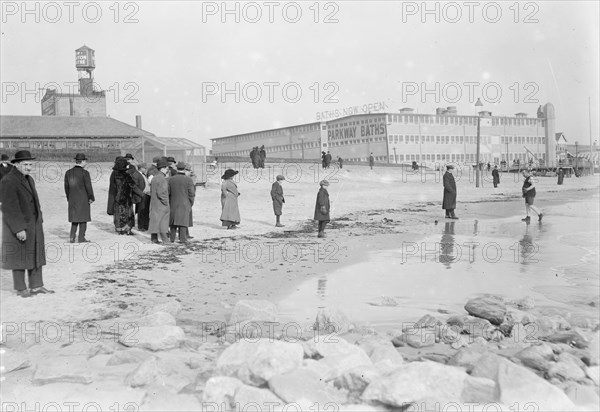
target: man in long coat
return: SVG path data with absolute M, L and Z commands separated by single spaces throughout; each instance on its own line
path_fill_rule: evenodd
M 276 217 L 276 227 L 285 227 L 280 222 L 280 217 L 282 214 L 282 206 L 285 201 L 283 193 L 283 189 L 281 183 L 286 178 L 282 175 L 278 175 L 275 182 L 272 184 L 272 188 L 270 193 L 272 198 L 273 206 L 274 213 Z
M 179 230 L 179 240 L 182 244 L 187 242 L 187 233 L 190 222 L 190 216 L 192 207 L 194 203 L 195 193 L 195 187 L 192 178 L 184 173 L 186 166 L 184 162 L 180 162 L 176 165 L 178 173 L 168 179 L 169 193 L 170 215 L 169 221 L 170 227 L 170 238 L 171 242 L 175 241 L 177 230 Z
M 75 243 L 77 231 L 79 227 L 78 243 L 90 242 L 85 237 L 87 226 L 87 222 L 91 221 L 91 217 L 90 206 L 95 200 L 89 172 L 84 169 L 87 161 L 85 154 L 81 153 L 77 153 L 75 157 L 76 165 L 65 173 L 64 186 L 65 193 L 68 203 L 68 221 L 71 222 L 70 239 L 70 243 Z
M 369 157 L 369 165 L 371 169 L 372 170 L 374 166 L 375 162 L 375 160 L 372 152 Z
M 8 162 L 9 160 L 9 156 L 5 154 L 2 154 L 0 158 L 0 180 L 10 172 L 10 171 L 13 167 L 13 165 Z
M 493 182 L 494 188 L 497 188 L 497 186 L 500 182 L 500 178 L 498 168 L 497 166 L 494 166 L 494 168 L 492 171 Z
M 451 172 L 455 167 L 452 165 L 447 165 L 446 167 L 447 169 L 443 177 L 443 184 L 444 190 L 443 197 L 442 208 L 446 210 L 445 217 L 452 219 L 459 219 L 455 215 L 454 210 L 456 207 L 456 203 L 457 193 L 455 180 Z
M 19 296 L 26 297 L 42 293 L 55 293 L 43 286 L 42 268 L 46 263 L 42 213 L 34 181 L 29 175 L 34 164 L 30 160 L 34 160 L 29 151 L 18 151 L 12 161 L 15 166 L 0 182 L 0 199 L 2 210 L 2 268 L 6 270 L 12 270 L 14 288 Z M 25 282 L 25 271 L 28 271 L 29 290 Z
M 159 244 L 158 237 L 160 235 L 163 245 L 167 245 L 167 233 L 169 230 L 169 216 L 170 212 L 168 183 L 166 177 L 170 169 L 167 160 L 161 158 L 157 163 L 158 172 L 154 176 L 151 182 L 150 219 L 148 231 L 151 233 L 151 241 Z
M 329 186 L 329 182 L 326 180 L 322 180 L 320 183 L 320 189 L 317 195 L 314 216 L 314 220 L 318 220 L 318 237 L 321 238 L 325 237 L 325 233 L 324 230 L 326 225 L 330 220 L 330 205 L 329 196 L 328 192 L 326 188 Z
M 264 168 L 264 166 L 266 158 L 266 152 L 264 146 L 265 145 L 262 145 L 259 152 L 259 168 Z
M 557 183 L 558 185 L 562 185 L 564 180 L 564 171 L 562 167 L 560 168 L 559 169 L 557 174 L 558 178 Z

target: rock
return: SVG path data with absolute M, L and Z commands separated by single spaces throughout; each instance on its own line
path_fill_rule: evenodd
M 112 354 L 114 351 L 114 347 L 101 342 L 94 344 L 83 342 L 77 342 L 71 344 L 67 346 L 62 347 L 57 354 L 59 356 L 86 356 L 88 359 L 96 356 L 99 354 Z
M 158 311 L 149 314 L 139 320 L 138 323 L 139 326 L 162 326 L 166 325 L 171 326 L 176 326 L 176 320 L 174 316 L 167 312 L 162 311 Z
M 382 373 L 378 368 L 374 366 L 364 365 L 348 370 L 334 380 L 334 385 L 336 388 L 343 389 L 360 396 L 366 387 L 371 383 L 381 377 Z
M 266 411 L 270 412 L 274 410 L 280 410 L 285 406 L 285 402 L 267 389 L 261 389 L 246 385 L 241 385 L 236 391 L 233 398 L 234 405 L 239 406 L 236 410 Z
M 535 322 L 537 319 L 533 314 L 516 309 L 512 308 L 507 308 L 506 318 L 505 319 L 505 323 L 512 324 L 510 325 L 520 323 L 524 325 L 527 325 Z
M 415 403 L 421 405 L 425 402 L 437 401 L 448 402 L 461 402 L 460 398 L 467 375 L 463 369 L 427 361 L 428 362 L 415 362 L 399 366 L 395 371 L 372 382 L 364 391 L 361 397 L 363 401 L 374 402 L 380 402 L 390 406 L 403 407 L 410 403 Z
M 491 379 L 496 382 L 496 391 L 499 395 L 499 401 L 504 404 L 511 405 L 517 402 L 521 405 L 528 403 L 534 405 L 538 411 L 569 411 L 574 409 L 574 405 L 562 390 L 541 378 L 534 373 L 523 367 L 517 365 L 502 357 L 490 353 L 482 355 L 470 374 L 475 377 L 481 377 Z
M 428 360 L 443 364 L 447 364 L 447 363 L 451 356 L 447 354 L 429 352 L 422 355 L 420 360 Z
M 592 336 L 590 340 L 589 345 L 587 349 L 589 353 L 587 364 L 591 366 L 599 365 L 600 361 L 600 333 L 595 332 Z
M 414 326 L 416 328 L 432 328 L 443 324 L 443 322 L 442 322 L 433 316 L 427 314 L 418 320 Z
M 217 408 L 213 410 L 229 411 L 234 409 L 233 398 L 238 388 L 244 385 L 241 381 L 235 378 L 218 376 L 220 377 L 213 377 L 208 380 L 203 390 L 202 403 L 208 407 L 213 405 Z M 201 410 L 210 410 L 206 409 Z
M 271 302 L 264 300 L 241 300 L 236 303 L 229 321 L 229 324 L 234 324 L 246 321 L 254 321 L 277 322 L 279 318 L 278 311 L 276 305 Z
M 165 374 L 165 371 L 160 368 L 157 357 L 151 356 L 142 363 L 125 377 L 125 383 L 132 388 L 136 388 L 151 385 Z
M 221 373 L 225 375 L 237 377 L 246 383 L 259 386 L 264 384 L 273 376 L 287 373 L 301 366 L 304 353 L 302 346 L 296 343 L 289 343 L 278 341 L 272 341 L 268 339 L 261 339 L 256 342 L 252 342 L 243 340 L 228 347 L 220 356 L 217 361 L 217 370 Z
M 408 330 L 403 333 L 399 339 L 403 341 L 408 345 L 414 348 L 420 348 L 432 346 L 436 343 L 436 329 L 428 329 L 422 328 L 420 329 L 416 329 Z
M 561 331 L 570 330 L 571 326 L 566 319 L 559 315 L 555 315 L 551 316 L 540 316 L 536 319 L 535 323 L 536 327 L 534 334 L 537 337 L 545 337 L 556 333 Z
M 447 364 L 451 366 L 456 366 L 465 368 L 468 373 L 470 373 L 479 360 L 488 350 L 485 346 L 479 345 L 471 345 L 461 349 L 448 360 Z
M 493 295 L 481 297 L 470 299 L 464 307 L 467 312 L 471 315 L 488 320 L 491 323 L 495 325 L 503 324 L 507 310 L 506 305 L 501 297 Z
M 342 405 L 328 405 L 328 407 L 335 406 L 335 409 L 330 409 L 335 411 L 344 412 L 388 412 L 388 409 L 386 407 L 379 405 L 381 406 L 362 404 L 346 404 Z M 309 406 L 303 410 L 310 410 L 311 405 L 307 405 Z
M 496 385 L 493 380 L 486 378 L 467 376 L 464 382 L 463 389 L 461 393 L 461 400 L 466 403 L 473 403 L 486 404 L 498 401 L 499 395 L 496 390 Z
M 181 303 L 174 301 L 169 302 L 153 306 L 153 307 L 145 311 L 145 315 L 150 315 L 154 313 L 161 312 L 165 312 L 169 314 L 175 318 L 181 311 L 182 307 Z
M 450 345 L 460 340 L 462 330 L 462 326 L 454 325 L 443 325 L 437 327 L 439 341 Z
M 533 369 L 546 372 L 549 369 L 551 361 L 553 360 L 554 354 L 552 348 L 548 345 L 542 342 L 541 344 L 529 347 L 522 350 L 514 355 L 516 359 L 520 360 L 523 365 Z
M 557 362 L 551 364 L 548 370 L 548 378 L 555 378 L 562 380 L 582 381 L 586 378 L 585 372 L 583 369 L 584 365 L 578 358 L 566 352 L 562 352 L 558 357 Z
M 536 330 L 536 324 L 532 323 L 525 325 L 522 323 L 517 323 L 513 325 L 510 335 L 509 340 L 514 343 L 533 344 L 538 342 L 535 334 Z
M 589 341 L 582 333 L 577 330 L 570 330 L 572 331 L 555 332 L 545 337 L 544 340 L 554 343 L 564 343 L 573 346 L 577 348 L 587 348 L 589 345 Z
M 519 309 L 522 310 L 531 310 L 535 308 L 535 302 L 534 298 L 530 296 L 527 296 L 521 299 L 518 299 L 512 302 L 511 303 Z
M 486 319 L 469 316 L 464 319 L 461 332 L 468 335 L 471 343 L 473 338 L 482 337 L 487 340 L 491 339 L 492 335 L 496 330 L 496 327 L 493 325 Z
M 333 379 L 339 376 L 346 371 L 358 366 L 365 365 L 372 365 L 372 361 L 362 348 L 351 344 L 345 340 L 334 335 L 330 335 L 316 342 L 315 347 L 316 353 L 324 358 L 319 361 L 330 367 L 331 373 L 327 380 Z
M 140 363 L 153 355 L 151 353 L 141 349 L 134 348 L 115 352 L 108 360 L 106 366 L 113 366 L 131 363 Z
M 154 351 L 165 350 L 177 348 L 186 336 L 181 328 L 176 326 L 166 326 L 141 326 L 135 333 L 127 335 L 127 339 L 123 340 L 123 335 L 121 336 L 119 341 L 126 346 L 148 349 Z
M 307 369 L 301 368 L 290 373 L 275 376 L 270 379 L 268 385 L 272 392 L 287 403 L 297 403 L 303 400 L 306 400 L 313 404 L 323 405 L 329 403 L 341 404 L 346 402 L 346 396 L 344 392 L 336 390 L 335 388 L 327 384 L 314 372 Z
M 596 386 L 600 386 L 600 367 L 596 365 L 597 366 L 591 366 L 586 368 L 585 370 L 586 376 L 587 376 L 593 381 Z
M 591 411 L 598 411 L 600 403 L 600 398 L 594 389 L 590 386 L 573 383 L 572 382 L 565 390 L 566 395 L 572 400 L 575 405 L 579 407 L 578 410 L 584 409 Z
M 326 334 L 343 334 L 353 329 L 354 327 L 344 313 L 337 309 L 323 308 L 317 314 L 314 326 L 314 330 Z
M 452 345 L 450 345 L 452 349 L 459 349 L 463 347 L 469 347 L 468 338 L 465 337 L 461 335 L 461 336 L 457 337 L 459 338 L 450 344 Z
M 69 383 L 88 384 L 93 381 L 93 374 L 87 364 L 87 356 L 73 356 L 69 357 L 50 357 L 43 359 L 37 363 L 35 371 L 33 375 L 32 383 L 35 385 L 43 385 L 55 383 Z
M 301 369 L 305 370 L 310 371 L 317 375 L 321 381 L 326 381 L 330 379 L 335 374 L 331 367 L 326 364 L 313 359 L 304 359 Z
M 387 360 L 395 364 L 400 364 L 404 363 L 402 356 L 395 348 L 391 341 L 387 338 L 381 337 L 374 337 L 371 336 L 360 339 L 355 343 L 366 352 L 373 363 L 375 363 Z
M 160 412 L 167 411 L 206 411 L 212 409 L 205 409 L 197 397 L 191 394 L 175 394 L 163 388 L 152 388 L 152 390 L 148 390 L 142 402 L 139 406 L 139 410 L 144 411 Z

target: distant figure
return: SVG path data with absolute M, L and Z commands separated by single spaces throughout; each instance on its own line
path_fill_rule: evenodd
M 498 168 L 497 166 L 494 166 L 494 168 L 492 172 L 493 182 L 494 188 L 497 188 L 497 186 L 500 182 L 500 178 Z
M 232 179 L 238 172 L 228 168 L 222 176 L 221 196 L 222 212 L 220 219 L 222 222 L 222 226 L 227 226 L 227 229 L 237 229 L 237 226 L 241 221 L 238 203 L 238 198 L 240 194 L 235 183 Z
M 8 162 L 9 160 L 9 156 L 5 154 L 2 154 L 0 160 L 0 180 L 10 172 L 10 171 L 13 167 L 13 165 Z
M 264 168 L 264 166 L 266 158 L 266 153 L 264 145 L 262 145 L 259 152 L 259 165 L 258 163 L 259 168 Z
M 326 224 L 330 221 L 330 206 L 329 195 L 327 189 L 330 183 L 326 180 L 322 180 L 320 183 L 320 188 L 316 200 L 314 216 L 314 220 L 318 220 L 318 238 L 325 238 L 325 232 L 324 232 Z
M 84 169 L 87 161 L 85 154 L 81 153 L 77 153 L 75 157 L 75 166 L 65 173 L 64 184 L 64 188 L 68 204 L 68 221 L 71 222 L 70 239 L 70 243 L 75 243 L 77 231 L 79 227 L 78 243 L 84 243 L 89 242 L 85 237 L 87 226 L 87 222 L 91 221 L 91 215 L 90 206 L 95 200 L 89 172 Z
M 179 162 L 176 167 L 178 173 L 168 180 L 169 201 L 170 213 L 169 223 L 170 229 L 170 241 L 174 242 L 178 230 L 179 232 L 179 243 L 187 243 L 188 228 L 190 221 L 190 215 L 192 207 L 194 203 L 195 193 L 195 188 L 191 177 L 185 174 L 185 162 Z
M 326 162 L 326 168 L 329 168 L 332 160 L 332 156 L 328 150 L 325 158 Z
M 369 157 L 369 165 L 371 169 L 372 170 L 375 163 L 375 161 L 372 151 Z
M 419 169 L 419 167 L 416 161 L 412 161 L 412 170 L 416 170 L 415 171 Z
M 343 167 L 343 159 L 339 156 L 338 155 L 338 160 L 339 168 L 342 169 Z
M 151 233 L 151 242 L 159 245 L 162 241 L 163 246 L 167 246 L 169 227 L 169 219 L 170 213 L 168 181 L 166 177 L 170 172 L 170 168 L 167 159 L 162 158 L 157 161 L 157 172 L 153 177 L 151 181 L 149 225 L 148 231 Z M 161 241 L 158 240 L 160 235 Z
M 270 193 L 272 198 L 273 206 L 274 213 L 276 217 L 276 227 L 285 227 L 280 222 L 280 217 L 282 214 L 282 206 L 285 201 L 283 193 L 282 183 L 286 178 L 282 175 L 278 175 L 275 182 L 272 184 L 272 188 Z
M 259 151 L 257 146 L 255 146 L 250 153 L 250 154 L 251 161 L 254 169 L 258 168 L 259 160 Z
M 325 169 L 326 167 L 326 152 L 324 151 L 322 151 L 322 168 Z
M 536 195 L 535 182 L 532 177 L 530 172 L 527 170 L 523 170 L 523 175 L 525 179 L 522 188 L 522 195 L 525 199 L 526 209 L 526 217 L 521 220 L 529 224 L 530 220 L 530 210 L 532 210 L 538 215 L 538 219 L 541 223 L 543 217 L 543 213 L 539 209 L 534 206 L 534 199 Z
M 559 168 L 557 175 L 558 176 L 558 180 L 557 184 L 560 185 L 564 184 L 563 183 L 565 173 L 564 175 L 564 172 L 563 167 Z
M 452 165 L 446 165 L 447 170 L 443 177 L 443 184 L 444 190 L 443 197 L 442 208 L 446 210 L 445 217 L 451 219 L 459 219 L 455 215 L 454 211 L 456 207 L 457 190 L 455 180 L 451 172 L 455 167 Z
M 489 172 L 491 169 L 491 165 L 488 161 L 487 166 L 487 171 Z

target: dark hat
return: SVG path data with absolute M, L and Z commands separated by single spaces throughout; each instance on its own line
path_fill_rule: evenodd
M 160 157 L 159 156 L 155 156 L 154 158 L 153 156 L 152 163 L 157 163 L 160 159 Z
M 141 168 L 147 169 L 147 163 L 143 162 L 141 162 L 140 164 L 139 162 L 138 169 L 143 169 Z
M 160 158 L 157 163 L 157 166 L 155 166 L 159 169 L 161 169 L 165 167 L 168 167 L 169 165 L 167 160 L 163 158 Z
M 77 153 L 74 159 L 77 160 L 87 160 L 86 155 L 82 153 Z
M 113 170 L 118 171 L 126 171 L 128 167 L 129 163 L 128 165 L 127 159 L 123 158 L 124 157 L 120 157 L 115 160 L 115 163 L 113 167 Z
M 450 164 L 446 165 L 447 170 L 454 169 L 454 166 Z
M 223 175 L 222 175 L 221 179 L 228 179 L 234 176 L 240 172 L 236 171 L 232 170 L 234 169 L 227 169 Z
M 167 161 L 172 163 L 176 163 L 175 159 L 173 158 L 175 157 L 167 157 Z
M 30 155 L 32 154 L 28 151 L 25 150 L 16 152 L 14 159 L 11 160 L 11 163 L 15 163 L 28 160 L 32 160 L 36 159 Z
M 5 160 L 9 160 L 9 156 L 7 154 L 3 154 L 0 156 L 0 160 L 5 161 Z
M 282 175 L 277 175 L 276 178 L 277 181 L 284 180 L 285 180 L 285 177 Z
M 132 154 L 131 153 L 127 153 L 125 156 L 126 159 L 131 159 L 133 160 L 134 158 Z
M 185 162 L 181 161 L 179 162 L 178 162 L 176 166 L 177 170 L 185 170 L 186 166 Z
M 319 183 L 320 185 L 321 186 L 329 186 L 329 182 L 327 180 L 323 180 Z

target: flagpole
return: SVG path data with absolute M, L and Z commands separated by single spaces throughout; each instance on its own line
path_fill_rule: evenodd
M 588 100 L 589 118 L 589 128 L 590 148 L 590 160 L 589 158 L 590 164 L 590 171 L 593 176 L 594 171 L 593 168 L 594 168 L 594 164 L 592 160 L 593 156 L 592 145 L 592 132 L 591 111 L 591 98 L 592 97 L 588 96 Z

